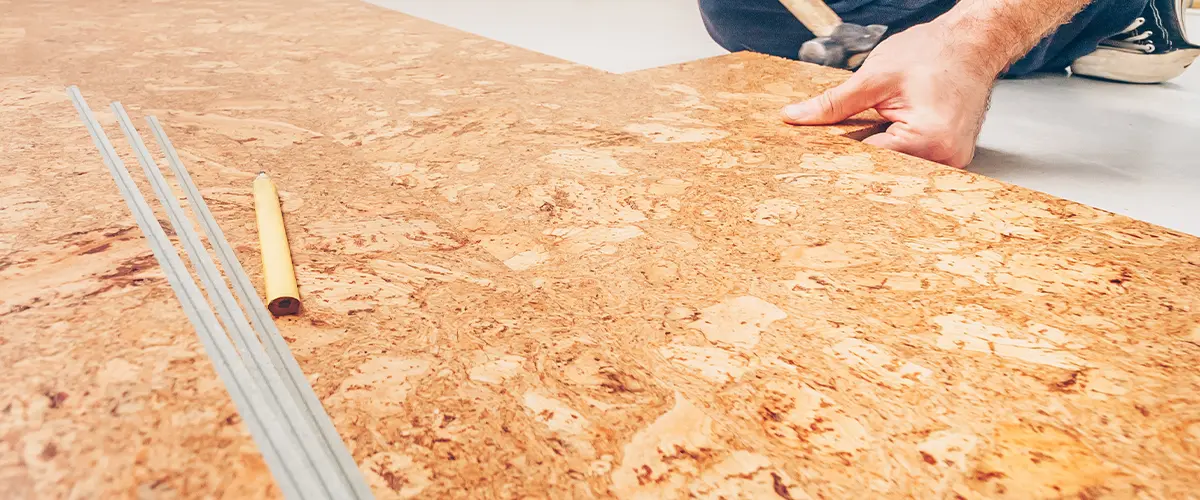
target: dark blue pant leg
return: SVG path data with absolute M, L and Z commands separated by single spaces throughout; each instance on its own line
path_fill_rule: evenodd
M 733 52 L 746 50 L 796 59 L 801 44 L 814 36 L 777 0 L 699 0 L 701 14 L 709 34 L 719 45 Z M 882 24 L 889 27 L 890 33 L 933 19 L 954 5 L 955 0 L 835 0 L 825 2 L 847 22 L 863 25 Z
M 1007 76 L 1018 76 L 1041 71 L 1062 71 L 1076 59 L 1095 50 L 1099 42 L 1119 32 L 1130 24 L 1147 6 L 1150 0 L 1095 0 L 1082 11 L 1043 40 L 1008 70 Z
M 795 59 L 801 44 L 814 36 L 777 0 L 699 0 L 702 17 L 709 33 L 718 44 L 731 51 L 747 50 Z M 1094 50 L 1099 42 L 1128 25 L 1145 7 L 1149 0 L 1095 0 L 1071 21 L 1043 40 L 1007 72 L 1007 76 L 1018 76 L 1037 71 L 1060 71 L 1075 59 Z M 930 21 L 953 7 L 955 0 L 834 0 L 826 3 L 847 22 L 859 24 L 885 24 L 893 34 L 916 24 Z

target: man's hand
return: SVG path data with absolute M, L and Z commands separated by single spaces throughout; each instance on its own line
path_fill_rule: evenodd
M 976 58 L 946 43 L 947 34 L 936 24 L 924 24 L 908 29 L 881 42 L 849 80 L 808 101 L 784 107 L 785 122 L 801 125 L 818 125 L 838 123 L 860 112 L 873 108 L 884 118 L 894 123 L 884 132 L 869 137 L 863 142 L 963 169 L 971 161 L 993 83 L 997 75 Z
M 1083 7 L 1090 0 L 962 0 L 948 12 L 930 23 L 914 26 L 881 42 L 849 80 L 813 99 L 784 107 L 783 114 L 785 122 L 798 125 L 834 124 L 871 108 L 893 123 L 886 131 L 867 138 L 864 142 L 963 169 L 972 160 L 992 87 L 999 74 L 1053 29 Z

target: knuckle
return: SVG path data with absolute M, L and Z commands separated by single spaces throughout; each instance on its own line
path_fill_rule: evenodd
M 926 135 L 925 140 L 925 148 L 929 157 L 941 160 L 948 160 L 958 156 L 960 147 L 955 133 L 947 130 L 938 130 Z
M 977 148 L 972 147 L 967 150 L 961 152 L 953 158 L 949 165 L 957 168 L 965 168 L 972 162 Z

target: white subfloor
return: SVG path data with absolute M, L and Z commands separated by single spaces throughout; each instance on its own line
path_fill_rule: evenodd
M 1194 68 L 1169 84 L 1148 86 L 1128 85 L 1054 76 L 1000 82 L 980 140 L 980 151 L 970 169 L 1002 180 L 1200 236 L 1200 70 Z M 718 55 L 726 52 L 710 40 L 701 23 L 695 0 L 369 0 L 375 4 L 542 53 L 616 73 L 626 72 Z M 1192 10 L 1188 19 L 1194 39 L 1200 38 L 1200 12 Z

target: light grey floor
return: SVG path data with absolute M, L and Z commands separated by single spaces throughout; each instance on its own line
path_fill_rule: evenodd
M 1016 184 L 1200 236 L 1200 70 L 1193 69 L 1166 85 L 1138 86 L 1055 76 L 1001 82 L 995 92 L 992 105 L 979 143 L 981 148 L 971 170 Z M 369 0 L 373 3 L 511 44 L 608 71 L 620 73 L 718 55 L 725 52 L 708 38 L 700 21 L 695 0 Z M 1193 10 L 1188 21 L 1193 33 L 1200 35 L 1200 14 Z

